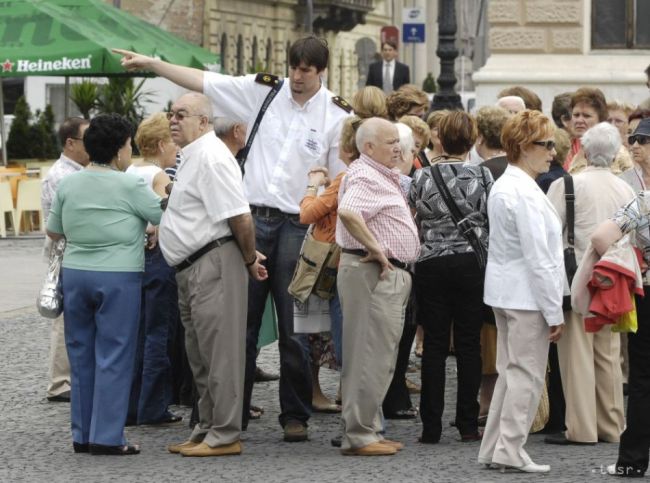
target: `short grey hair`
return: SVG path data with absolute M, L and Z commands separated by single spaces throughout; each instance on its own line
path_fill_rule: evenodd
M 230 118 L 222 117 L 215 117 L 213 120 L 214 131 L 217 137 L 222 138 L 227 137 L 238 123 Z
M 585 154 L 586 159 L 589 165 L 597 167 L 610 167 L 621 147 L 621 137 L 617 128 L 606 122 L 600 122 L 584 133 L 581 139 L 581 143 Z
M 415 149 L 415 142 L 413 136 L 413 132 L 411 128 L 403 123 L 399 122 L 394 124 L 397 129 L 399 136 L 399 141 L 402 157 L 404 159 L 412 160 L 413 156 L 413 153 Z
M 527 109 L 524 101 L 521 97 L 517 96 L 505 96 L 498 99 L 495 106 L 502 108 L 511 113 L 516 112 L 512 110 L 512 106 L 516 105 L 518 109 L 517 112 Z
M 387 123 L 393 125 L 388 121 L 381 118 L 374 117 L 364 120 L 358 128 L 355 139 L 357 148 L 360 153 L 365 153 L 364 148 L 365 144 L 369 142 L 375 143 L 378 136 L 378 132 L 381 128 L 381 126 Z

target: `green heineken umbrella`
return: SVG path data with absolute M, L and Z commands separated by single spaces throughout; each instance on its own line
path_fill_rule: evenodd
M 186 66 L 214 70 L 219 67 L 219 56 L 179 38 L 128 13 L 115 8 L 100 0 L 2 0 L 0 11 L 0 77 L 43 76 L 100 76 L 133 75 L 124 71 L 120 64 L 120 55 L 111 53 L 111 48 L 121 48 L 160 58 L 169 62 Z M 4 122 L 1 86 L 0 82 L 0 137 L 4 138 Z M 5 143 L 3 138 L 3 159 L 6 163 Z

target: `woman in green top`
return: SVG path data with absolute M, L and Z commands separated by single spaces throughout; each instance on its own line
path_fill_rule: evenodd
M 124 435 L 136 344 L 140 306 L 140 291 L 144 260 L 144 233 L 147 222 L 158 225 L 161 217 L 160 198 L 150 190 L 142 179 L 122 172 L 130 163 L 132 125 L 120 115 L 99 115 L 92 120 L 84 135 L 83 142 L 91 160 L 88 168 L 62 179 L 53 202 L 47 226 L 48 235 L 55 240 L 65 236 L 67 242 L 62 265 L 62 276 L 66 343 L 71 369 L 71 420 L 74 451 L 95 454 L 127 455 L 140 453 L 137 445 L 128 445 Z

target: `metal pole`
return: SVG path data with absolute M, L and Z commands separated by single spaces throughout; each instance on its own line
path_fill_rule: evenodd
M 65 76 L 64 93 L 64 119 L 68 119 L 70 116 L 69 110 L 70 94 L 70 87 L 69 76 Z
M 458 51 L 455 46 L 456 34 L 457 29 L 455 7 L 455 0 L 439 0 L 439 14 L 438 18 L 439 30 L 439 40 L 436 54 L 440 59 L 440 75 L 437 82 L 441 89 L 434 96 L 431 106 L 431 110 L 439 110 L 444 109 L 459 110 L 463 109 L 460 96 L 455 91 L 454 87 L 457 81 L 454 70 L 455 66 L 455 60 L 458 55 Z
M 5 126 L 4 107 L 3 84 L 2 79 L 0 79 L 0 138 L 2 146 L 2 157 L 3 165 L 7 167 L 7 152 L 6 145 Z

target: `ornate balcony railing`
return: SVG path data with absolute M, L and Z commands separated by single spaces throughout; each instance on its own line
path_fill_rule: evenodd
M 366 14 L 375 8 L 374 0 L 312 0 L 313 6 L 313 27 L 314 31 L 349 31 L 359 24 L 364 24 Z M 300 0 L 298 8 L 300 17 L 303 18 L 306 12 L 306 0 Z

